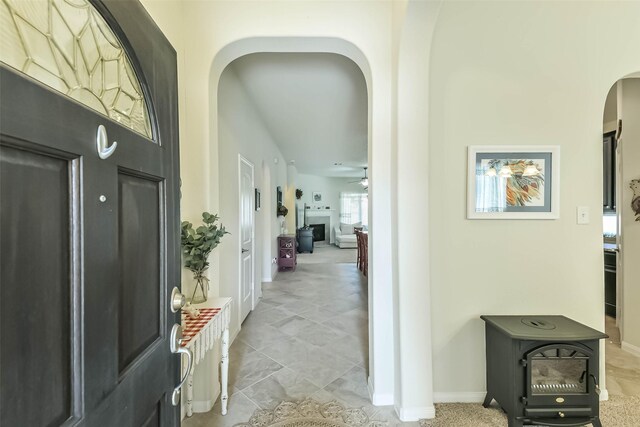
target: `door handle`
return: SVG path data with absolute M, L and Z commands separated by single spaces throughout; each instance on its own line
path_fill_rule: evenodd
M 186 303 L 186 298 L 180 291 L 177 287 L 174 287 L 172 291 L 171 297 L 170 300 L 170 308 L 173 313 L 175 313 L 183 307 Z
M 242 249 L 242 253 L 245 253 L 249 251 L 248 249 Z
M 98 155 L 100 159 L 106 159 L 112 155 L 117 147 L 117 143 L 115 140 L 109 148 L 108 141 L 106 129 L 103 125 L 99 125 L 97 132 L 96 140 L 96 144 Z
M 174 324 L 171 333 L 170 340 L 171 352 L 180 355 L 184 354 L 187 355 L 188 363 L 187 369 L 179 384 L 173 391 L 171 400 L 174 407 L 180 403 L 181 389 L 189 377 L 193 364 L 193 354 L 190 349 L 181 346 L 182 340 L 182 329 L 180 325 Z

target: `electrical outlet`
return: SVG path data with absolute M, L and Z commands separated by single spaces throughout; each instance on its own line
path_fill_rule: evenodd
M 277 264 L 277 258 L 274 257 L 272 260 L 272 264 L 275 264 L 273 265 Z
M 577 224 L 582 225 L 586 225 L 590 223 L 590 212 L 589 207 L 583 206 L 577 208 Z

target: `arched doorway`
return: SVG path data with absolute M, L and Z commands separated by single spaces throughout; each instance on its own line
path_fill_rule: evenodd
M 607 371 L 607 389 L 610 394 L 627 394 L 633 391 L 633 384 L 640 380 L 638 376 L 628 377 L 629 367 L 637 365 L 640 357 L 640 319 L 635 308 L 640 302 L 640 295 L 635 286 L 640 279 L 640 270 L 635 262 L 640 254 L 640 229 L 635 221 L 640 215 L 635 212 L 633 201 L 639 196 L 637 185 L 634 191 L 634 183 L 640 183 L 640 167 L 637 160 L 640 156 L 640 128 L 637 124 L 637 118 L 640 113 L 640 79 L 628 75 L 614 84 L 608 94 L 604 109 L 603 123 L 603 222 L 605 256 L 604 273 L 605 309 L 607 333 L 611 336 L 606 345 Z
M 368 95 L 368 142 L 369 164 L 371 169 L 369 192 L 370 205 L 369 210 L 369 222 L 391 224 L 391 170 L 388 163 L 389 157 L 387 152 L 390 142 L 372 121 L 377 107 L 373 102 L 372 88 L 374 84 L 368 60 L 358 47 L 347 41 L 335 38 L 290 37 L 280 38 L 268 38 L 251 38 L 239 40 L 224 47 L 216 54 L 210 71 L 209 82 L 209 103 L 211 117 L 216 117 L 218 109 L 218 84 L 223 71 L 233 60 L 245 55 L 262 52 L 311 53 L 315 52 L 333 53 L 345 56 L 355 62 L 361 70 L 366 82 Z M 393 404 L 394 376 L 394 348 L 388 344 L 393 341 L 394 329 L 392 275 L 390 262 L 392 243 L 390 234 L 385 232 L 377 233 L 373 232 L 369 239 L 370 269 L 368 281 L 369 299 L 369 388 L 374 404 Z M 212 146 L 217 146 L 219 130 L 215 120 L 210 120 L 210 137 Z M 211 163 L 218 161 L 217 153 L 211 153 Z M 210 172 L 217 174 L 216 167 Z M 379 134 L 380 138 L 375 140 L 374 136 Z M 215 181 L 218 176 L 210 178 Z

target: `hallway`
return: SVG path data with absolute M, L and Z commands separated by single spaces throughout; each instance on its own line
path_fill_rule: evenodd
M 370 403 L 367 385 L 368 350 L 368 313 L 367 282 L 353 262 L 347 263 L 348 253 L 352 253 L 355 262 L 355 250 L 342 250 L 332 246 L 317 246 L 313 254 L 300 254 L 296 272 L 280 272 L 273 283 L 263 283 L 263 298 L 242 325 L 242 329 L 230 349 L 229 400 L 228 416 L 221 417 L 219 401 L 210 413 L 197 414 L 183 423 L 183 427 L 224 427 L 247 421 L 256 409 L 271 409 L 284 400 L 299 400 L 310 397 L 320 402 L 335 400 L 348 407 L 362 407 L 376 420 L 393 420 L 390 425 L 399 423 L 391 407 L 375 407 Z M 316 263 L 319 259 L 334 263 Z

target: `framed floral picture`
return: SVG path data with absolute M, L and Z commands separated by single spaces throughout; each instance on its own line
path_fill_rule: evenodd
M 559 219 L 560 146 L 469 146 L 468 151 L 468 172 L 467 219 Z

